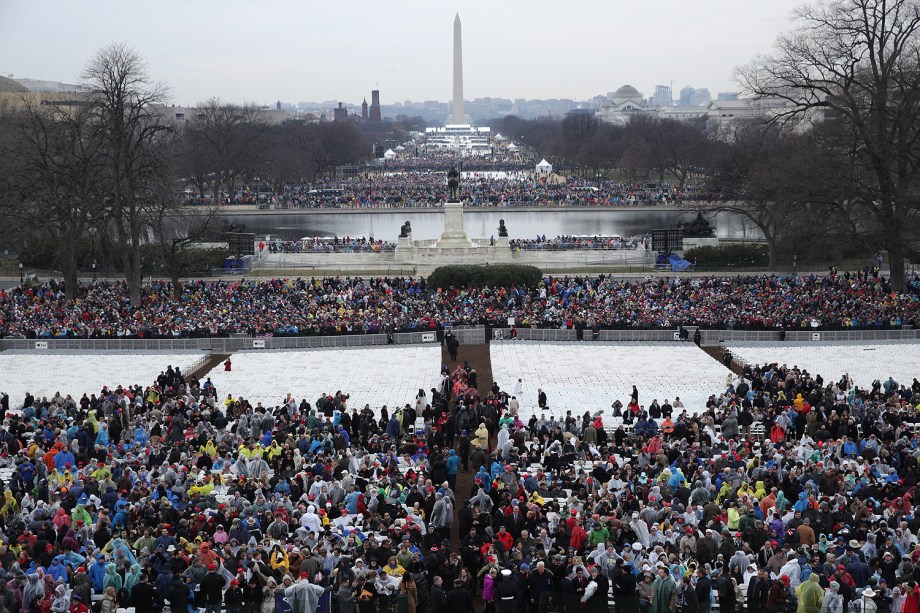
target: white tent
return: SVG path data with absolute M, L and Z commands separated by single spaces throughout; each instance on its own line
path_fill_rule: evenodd
M 553 170 L 552 165 L 544 159 L 542 159 L 541 162 L 536 165 L 535 170 L 536 174 L 551 174 Z
M 500 142 L 502 142 L 506 140 L 506 139 L 504 136 L 499 133 L 493 138 L 497 141 Z
M 506 148 L 511 152 L 516 152 L 518 151 L 518 147 L 513 143 L 512 143 Z
M 391 149 L 388 149 L 384 154 L 384 159 L 388 160 L 396 157 L 397 154 Z

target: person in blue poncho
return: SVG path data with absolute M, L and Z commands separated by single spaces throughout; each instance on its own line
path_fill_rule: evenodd
M 487 492 L 492 488 L 492 477 L 486 470 L 486 466 L 480 466 L 479 471 L 473 479 L 478 482 L 479 486 Z
M 447 479 L 450 489 L 455 489 L 456 485 L 457 475 L 459 471 L 459 467 L 460 461 L 459 457 L 454 449 L 450 449 L 448 453 L 448 457 L 446 461 L 446 467 Z
M 52 577 L 55 581 L 60 580 L 64 582 L 68 581 L 68 575 L 66 567 L 62 563 L 64 557 L 59 555 L 54 558 L 46 570 L 46 574 Z
M 99 555 L 95 563 L 92 564 L 88 570 L 88 575 L 92 583 L 94 594 L 102 594 L 104 589 L 104 583 L 106 572 L 106 564 L 104 555 Z

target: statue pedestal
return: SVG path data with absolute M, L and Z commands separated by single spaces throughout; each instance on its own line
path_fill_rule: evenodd
M 509 238 L 500 236 L 495 238 L 495 244 L 492 248 L 494 251 L 494 259 L 498 262 L 509 262 L 513 260 L 513 255 L 510 246 Z
M 410 234 L 405 237 L 398 237 L 396 247 L 394 251 L 394 256 L 397 261 L 407 261 L 412 258 L 413 250 L 413 242 Z
M 448 202 L 444 204 L 444 229 L 440 238 L 437 242 L 437 247 L 442 248 L 469 248 L 471 244 L 465 232 L 463 218 L 463 207 L 462 202 Z

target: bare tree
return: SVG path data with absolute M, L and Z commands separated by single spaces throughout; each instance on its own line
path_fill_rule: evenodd
M 818 118 L 843 124 L 840 148 L 848 150 L 861 171 L 847 174 L 852 180 L 847 206 L 863 212 L 858 222 L 864 236 L 888 249 L 892 285 L 900 290 L 905 288 L 905 259 L 917 253 L 911 228 L 920 207 L 920 122 L 916 121 L 920 113 L 920 2 L 916 0 L 824 0 L 815 5 L 802 7 L 795 14 L 796 28 L 780 37 L 771 56 L 761 57 L 737 71 L 737 77 L 750 95 L 784 102 L 789 105 L 775 114 L 775 121 L 810 122 Z
M 810 251 L 809 242 L 824 247 L 831 241 L 818 239 L 852 233 L 853 228 L 847 221 L 848 217 L 839 206 L 839 189 L 836 184 L 842 173 L 839 159 L 831 154 L 823 137 L 825 130 L 801 134 L 785 130 L 774 124 L 753 122 L 736 129 L 733 143 L 722 143 L 711 167 L 710 187 L 728 196 L 711 209 L 733 213 L 748 221 L 762 233 L 768 248 L 770 268 L 778 269 L 782 260 L 790 261 L 795 254 L 800 257 Z
M 173 295 L 176 300 L 181 300 L 183 291 L 180 278 L 196 270 L 202 253 L 201 244 L 211 239 L 218 239 L 214 222 L 219 206 L 212 202 L 206 209 L 183 207 L 172 190 L 163 194 L 152 207 L 149 221 L 153 239 L 152 244 L 157 258 L 162 264 L 172 283 Z
M 124 44 L 111 44 L 100 50 L 84 71 L 83 79 L 91 89 L 91 112 L 100 139 L 106 211 L 106 226 L 119 253 L 132 304 L 137 304 L 141 301 L 142 247 L 147 233 L 150 211 L 162 193 L 164 181 L 168 181 L 168 161 L 163 154 L 170 149 L 162 144 L 172 137 L 172 128 L 156 110 L 165 101 L 166 91 L 163 85 L 151 82 L 148 76 L 146 64 L 139 54 Z
M 257 166 L 267 127 L 259 115 L 259 109 L 252 105 L 237 105 L 224 103 L 215 97 L 206 102 L 198 105 L 196 115 L 186 128 L 193 151 L 204 154 L 204 163 L 210 170 L 214 177 L 212 185 L 214 202 L 219 201 L 221 183 L 225 185 L 228 192 L 232 192 L 238 179 L 245 176 Z
M 54 261 L 64 277 L 66 297 L 73 299 L 77 294 L 82 240 L 100 214 L 101 188 L 100 144 L 91 116 L 91 109 L 85 106 L 40 105 L 28 103 L 19 112 L 10 126 L 16 153 L 10 160 L 12 167 L 8 168 L 9 183 L 5 186 L 4 215 L 8 222 L 15 223 L 26 231 L 20 233 L 19 246 L 27 251 L 34 239 L 53 245 Z

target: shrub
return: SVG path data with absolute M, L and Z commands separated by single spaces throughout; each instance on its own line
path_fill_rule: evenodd
M 758 244 L 729 244 L 716 247 L 706 246 L 690 249 L 683 254 L 684 259 L 701 268 L 764 267 L 769 266 L 769 257 L 766 245 Z
M 533 266 L 514 264 L 502 264 L 498 265 L 452 265 L 439 267 L 432 272 L 428 279 L 428 285 L 433 288 L 468 287 L 500 286 L 508 287 L 513 285 L 531 287 L 535 286 L 542 280 L 542 272 L 537 268 Z

